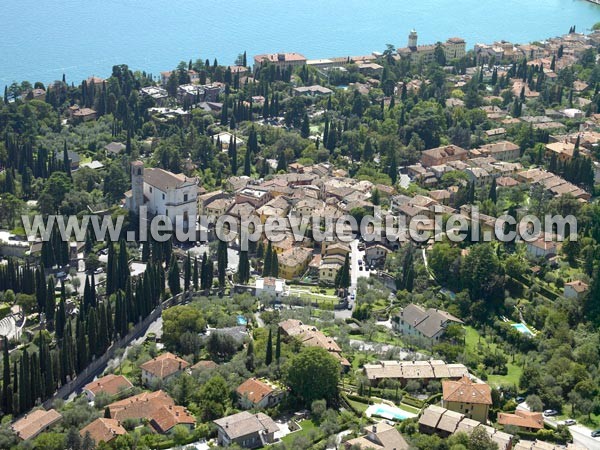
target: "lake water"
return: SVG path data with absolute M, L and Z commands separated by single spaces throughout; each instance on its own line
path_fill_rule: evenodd
M 186 0 L 3 0 L 0 7 L 2 22 L 0 45 L 0 85 L 23 80 L 50 82 L 66 74 L 67 80 L 77 82 L 90 75 L 108 76 L 114 64 L 127 63 L 132 69 L 142 69 L 154 74 L 174 68 L 180 60 L 217 58 L 221 64 L 232 64 L 238 54 L 246 50 L 250 61 L 253 54 L 295 50 L 310 58 L 357 55 L 383 50 L 388 42 L 397 47 L 405 46 L 410 28 L 419 31 L 419 43 L 432 43 L 454 36 L 465 37 L 469 49 L 476 43 L 505 39 L 514 42 L 528 42 L 566 33 L 571 25 L 576 25 L 578 31 L 585 31 L 600 20 L 600 6 L 581 0 L 295 0 L 230 0 L 226 1 Z

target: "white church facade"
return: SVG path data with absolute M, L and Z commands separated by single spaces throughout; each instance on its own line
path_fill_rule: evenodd
M 134 161 L 131 165 L 132 190 L 125 193 L 127 208 L 139 214 L 140 207 L 145 206 L 149 216 L 163 215 L 169 217 L 172 222 L 174 228 L 186 233 L 192 229 L 196 229 L 198 210 L 197 202 L 198 188 L 198 177 L 188 177 L 183 174 L 177 174 L 158 168 L 145 168 L 142 161 Z

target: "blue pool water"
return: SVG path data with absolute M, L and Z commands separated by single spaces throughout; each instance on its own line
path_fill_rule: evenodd
M 518 331 L 524 334 L 531 335 L 529 336 L 534 336 L 534 334 L 525 324 L 521 323 L 517 323 L 512 325 Z
M 180 60 L 215 58 L 222 64 L 232 64 L 238 54 L 247 50 L 249 63 L 252 55 L 283 51 L 303 53 L 308 59 L 367 54 L 374 51 L 383 51 L 388 43 L 398 47 L 406 46 L 408 33 L 414 28 L 419 32 L 419 43 L 430 44 L 455 36 L 465 38 L 469 49 L 479 42 L 489 43 L 503 39 L 515 42 L 529 42 L 566 33 L 573 24 L 580 31 L 585 31 L 600 20 L 600 7 L 584 0 L 418 0 L 302 0 L 230 0 L 226 3 L 204 0 L 43 0 L 2 0 L 2 38 L 0 42 L 0 85 L 23 80 L 49 82 L 60 78 L 64 72 L 68 80 L 77 83 L 91 75 L 105 77 L 110 75 L 112 65 L 125 63 L 135 70 L 144 70 L 155 75 L 175 67 Z
M 247 320 L 244 316 L 240 315 L 238 315 L 237 318 L 237 323 L 240 327 L 241 326 L 247 325 Z
M 393 420 L 397 420 L 399 421 L 414 417 L 414 415 L 399 408 L 398 408 L 383 404 L 374 405 L 370 409 L 369 407 L 371 415 L 373 415 Z

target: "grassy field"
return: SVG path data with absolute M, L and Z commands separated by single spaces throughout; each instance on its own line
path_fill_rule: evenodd
M 509 355 L 507 366 L 508 371 L 506 375 L 489 375 L 487 380 L 490 385 L 518 385 L 520 377 L 522 372 L 522 368 L 511 362 Z M 479 350 L 478 345 L 480 344 L 488 347 L 493 352 L 497 350 L 497 345 L 489 342 L 484 337 L 480 335 L 478 331 L 472 327 L 466 325 L 465 329 L 466 333 L 465 338 L 466 347 L 468 351 L 478 354 Z
M 354 408 L 362 413 L 364 413 L 368 407 L 369 405 L 365 403 L 356 401 L 354 400 L 348 400 L 348 403 Z
M 286 444 L 286 446 L 291 445 L 297 436 L 305 436 L 308 438 L 309 433 L 311 433 L 311 430 L 315 430 L 318 434 L 320 431 L 317 426 L 311 419 L 307 419 L 299 422 L 301 429 L 295 432 L 289 434 L 281 439 L 282 442 Z

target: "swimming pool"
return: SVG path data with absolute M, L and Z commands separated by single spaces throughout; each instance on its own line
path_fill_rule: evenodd
M 529 336 L 534 336 L 534 334 L 525 324 L 521 323 L 516 323 L 511 325 L 518 331 L 524 334 L 531 335 Z
M 401 421 L 409 418 L 416 417 L 416 415 L 412 413 L 402 410 L 402 409 L 384 404 L 375 404 L 368 407 L 366 413 L 368 417 L 372 416 L 376 416 L 391 420 Z
M 243 326 L 247 325 L 247 320 L 244 316 L 240 315 L 238 315 L 237 318 L 237 323 L 239 326 Z

